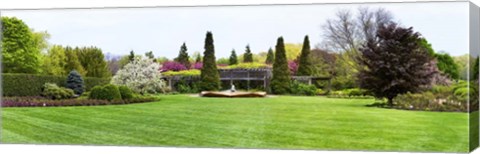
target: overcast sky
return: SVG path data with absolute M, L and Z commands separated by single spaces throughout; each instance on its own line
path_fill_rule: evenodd
M 162 56 L 170 58 L 176 57 L 182 43 L 186 42 L 190 55 L 195 51 L 203 52 L 204 42 L 206 31 L 212 31 L 214 38 L 216 57 L 228 57 L 233 48 L 239 54 L 243 53 L 247 44 L 249 44 L 253 52 L 267 51 L 269 47 L 274 47 L 278 36 L 283 36 L 286 43 L 302 43 L 304 35 L 309 35 L 311 44 L 317 44 L 322 42 L 322 27 L 328 18 L 334 18 L 336 11 L 343 9 L 350 9 L 354 12 L 360 6 L 368 6 L 359 4 L 328 4 L 318 5 L 232 6 L 202 7 L 183 7 L 99 9 L 67 10 L 18 10 L 2 11 L 1 16 L 14 16 L 21 19 L 37 31 L 46 31 L 51 34 L 50 44 L 55 44 L 75 46 L 98 46 L 106 53 L 111 53 L 117 55 L 125 55 L 132 49 L 139 55 L 151 50 L 157 57 Z M 412 27 L 426 37 L 436 51 L 444 51 L 454 56 L 468 54 L 468 2 L 446 2 L 436 3 L 430 2 L 428 3 L 396 3 L 368 4 L 370 8 L 382 7 L 392 12 L 396 21 L 405 26 Z

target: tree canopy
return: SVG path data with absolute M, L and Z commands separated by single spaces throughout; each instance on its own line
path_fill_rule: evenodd
M 98 78 L 110 77 L 111 75 L 110 71 L 109 71 L 107 63 L 104 57 L 104 55 L 101 49 L 96 47 L 91 46 L 93 47 L 83 47 L 81 48 L 77 47 L 74 49 L 77 54 L 79 60 L 81 65 L 85 69 L 87 78 L 88 77 L 100 77 Z
M 76 70 L 80 75 L 84 76 L 86 75 L 86 71 L 81 64 L 78 57 L 77 53 L 75 53 L 76 51 L 71 47 L 68 46 L 64 48 L 65 53 L 66 61 L 64 68 L 65 73 L 66 72 L 69 72 L 73 70 Z
M 4 73 L 39 73 L 41 70 L 41 48 L 44 47 L 45 42 L 41 40 L 45 38 L 40 34 L 34 34 L 30 28 L 21 20 L 14 17 L 1 17 L 2 30 L 2 65 Z
M 453 58 L 447 53 L 437 53 L 436 52 L 435 57 L 437 61 L 437 65 L 438 69 L 452 79 L 459 79 L 460 75 L 459 68 L 457 64 Z
M 67 60 L 66 53 L 63 47 L 59 45 L 53 45 L 48 51 L 44 58 L 43 67 L 44 71 L 43 72 L 44 74 L 53 75 L 65 75 L 70 71 L 66 71 L 65 69 L 68 61 Z
M 387 25 L 383 25 L 379 27 L 375 40 L 371 39 L 360 49 L 361 57 L 359 57 L 359 62 L 364 69 L 361 69 L 358 75 L 360 87 L 371 91 L 373 95 L 379 98 L 387 98 L 389 106 L 393 106 L 393 100 L 397 95 L 409 92 L 416 92 L 420 91 L 422 86 L 429 85 L 432 81 L 433 77 L 438 73 L 433 59 L 424 48 L 419 45 L 420 33 L 413 31 L 413 28 L 405 28 L 397 26 L 394 22 Z

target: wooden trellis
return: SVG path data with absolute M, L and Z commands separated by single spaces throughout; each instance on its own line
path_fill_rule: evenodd
M 268 91 L 269 82 L 272 76 L 272 68 L 256 68 L 254 69 L 219 69 L 220 81 L 229 81 L 231 85 L 235 81 L 247 81 L 247 90 L 250 90 L 250 81 L 263 81 L 263 84 L 266 91 Z M 184 80 L 190 82 L 195 82 L 200 80 L 200 76 L 190 76 L 186 77 L 178 76 L 163 77 L 168 82 L 168 86 L 173 89 L 173 85 L 181 80 Z M 330 88 L 331 83 L 330 81 L 331 77 L 323 77 L 301 76 L 292 76 L 292 80 L 296 80 L 304 83 L 311 84 L 315 81 L 320 80 L 328 80 L 328 91 Z

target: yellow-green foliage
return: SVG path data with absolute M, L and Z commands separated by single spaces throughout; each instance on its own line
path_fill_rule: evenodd
M 241 63 L 234 65 L 227 66 L 221 67 L 219 68 L 228 69 L 238 69 L 240 68 L 245 69 L 262 68 L 266 68 L 270 67 L 269 65 L 262 63 L 258 63 L 252 62 L 254 63 Z
M 199 72 L 201 71 L 196 69 L 192 69 L 190 70 L 174 71 L 169 71 L 161 73 L 165 76 L 199 76 L 201 72 Z

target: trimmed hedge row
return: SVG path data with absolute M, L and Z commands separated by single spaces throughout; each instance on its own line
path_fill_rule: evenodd
M 45 83 L 54 83 L 61 87 L 66 87 L 66 76 L 36 75 L 38 74 L 18 74 L 2 73 L 2 80 L 3 96 L 40 96 L 42 93 L 42 88 Z M 85 90 L 87 91 L 97 85 L 104 85 L 109 83 L 110 79 L 106 78 L 102 78 L 84 77 Z
M 69 106 L 87 106 L 106 105 L 110 105 L 129 104 L 138 103 L 153 102 L 158 100 L 158 98 L 152 97 L 146 97 L 142 96 L 124 100 L 114 100 L 110 101 L 106 100 L 79 99 L 70 99 L 54 100 L 48 99 L 41 97 L 35 96 L 33 97 L 7 97 L 3 98 L 0 106 L 3 107 L 46 107 Z

